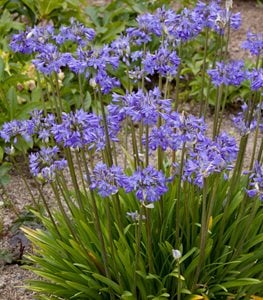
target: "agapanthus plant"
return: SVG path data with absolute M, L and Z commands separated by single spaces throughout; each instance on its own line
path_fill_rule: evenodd
M 15 35 L 11 43 L 14 51 L 35 54 L 33 61 L 51 87 L 46 93 L 52 99 L 43 99 L 46 106 L 44 112 L 33 111 L 29 120 L 13 121 L 3 125 L 0 135 L 9 148 L 16 147 L 17 138 L 35 142 L 38 147 L 21 149 L 29 156 L 29 168 L 44 204 L 47 214 L 32 208 L 42 222 L 45 230 L 22 228 L 36 247 L 35 253 L 28 255 L 32 264 L 29 268 L 45 279 L 33 281 L 28 286 L 42 296 L 69 299 L 217 299 L 249 297 L 262 291 L 262 271 L 260 266 L 263 262 L 262 225 L 262 165 L 263 142 L 257 148 L 257 142 L 262 126 L 261 114 L 262 100 L 262 76 L 260 66 L 248 71 L 243 61 L 228 61 L 226 55 L 230 28 L 237 29 L 240 24 L 240 15 L 232 13 L 230 0 L 223 9 L 216 0 L 208 4 L 199 1 L 194 9 L 183 9 L 180 13 L 162 8 L 152 14 L 147 13 L 138 17 L 136 25 L 127 29 L 119 38 L 110 44 L 98 47 L 91 44 L 96 32 L 75 21 L 68 26 L 27 29 L 26 33 Z M 183 50 L 202 33 L 206 37 L 205 56 L 210 29 L 219 47 L 210 69 L 205 57 L 201 68 L 195 74 L 201 82 L 201 112 L 199 116 L 179 110 L 181 81 L 187 77 L 183 68 L 188 64 Z M 242 111 L 234 120 L 242 135 L 239 145 L 230 134 L 220 131 L 229 85 L 239 86 L 245 79 L 251 82 L 250 102 L 242 106 Z M 59 71 L 78 77 L 80 105 L 67 106 L 58 82 Z M 217 87 L 217 94 L 213 135 L 208 132 L 209 126 L 206 122 L 206 112 L 212 83 Z M 253 151 L 248 172 L 243 176 L 243 165 L 248 136 L 255 131 Z M 93 88 L 94 105 L 89 112 L 84 101 L 84 92 L 88 85 Z M 55 202 L 50 203 L 41 189 L 50 185 Z M 212 80 L 205 86 L 207 73 Z M 252 47 L 251 42 L 244 47 Z

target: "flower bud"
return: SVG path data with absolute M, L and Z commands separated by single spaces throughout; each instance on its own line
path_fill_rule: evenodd
M 182 256 L 181 252 L 180 251 L 176 249 L 172 249 L 172 254 L 175 260 L 176 259 L 177 260 L 181 258 Z

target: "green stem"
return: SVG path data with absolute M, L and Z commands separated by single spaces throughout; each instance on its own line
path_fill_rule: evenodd
M 16 168 L 16 170 L 18 173 L 20 177 L 24 183 L 25 186 L 31 198 L 35 208 L 39 207 L 38 206 L 37 202 L 36 201 L 32 192 L 31 193 L 31 188 L 30 188 L 25 176 L 23 175 L 20 167 L 19 164 L 18 164 L 13 156 L 9 156 L 11 157 L 12 164 L 13 163 Z M 24 161 L 27 162 L 28 162 L 28 160 L 26 156 L 25 157 L 25 153 L 23 153 Z
M 204 91 L 205 79 L 205 75 L 207 55 L 208 44 L 209 34 L 209 29 L 207 26 L 205 29 L 205 41 L 204 56 L 202 68 L 202 78 L 200 94 L 200 102 L 201 100 L 200 111 L 199 116 L 201 117 L 203 115 L 204 111 L 205 102 L 203 98 L 204 96 Z
M 221 110 L 220 113 L 219 121 L 217 129 L 217 134 L 219 134 L 221 129 L 221 126 L 223 121 L 225 106 L 228 94 L 228 86 L 227 86 L 224 92 L 225 92 L 224 95 L 224 97 Z
M 43 88 L 42 88 L 40 75 L 38 71 L 36 71 L 37 77 L 38 87 L 40 90 L 41 98 L 42 106 L 43 104 L 44 116 L 48 115 L 47 114 L 47 112 L 46 105 L 43 92 Z
M 101 109 L 103 121 L 104 131 L 105 129 L 106 143 L 106 147 L 105 152 L 106 150 L 106 156 L 107 162 L 106 162 L 108 166 L 112 166 L 113 162 L 113 160 L 111 154 L 111 145 L 110 140 L 108 127 L 106 114 L 104 105 L 101 93 L 99 93 L 99 98 Z
M 107 255 L 104 239 L 100 222 L 99 212 L 98 209 L 95 196 L 93 190 L 90 190 L 90 193 L 92 202 L 92 206 L 94 214 L 94 221 L 95 227 L 101 246 L 102 258 L 106 276 L 107 278 L 111 279 Z M 82 159 L 84 163 L 84 167 L 87 178 L 88 185 L 92 184 L 91 183 L 90 174 L 88 167 L 87 161 L 83 149 L 80 150 L 82 157 Z M 111 299 L 113 299 L 113 296 L 111 292 Z
M 80 100 L 81 108 L 85 109 L 84 108 L 84 99 L 82 86 L 81 75 L 79 72 L 78 77 L 79 88 L 80 96 Z
M 66 148 L 65 150 L 66 158 L 68 163 L 70 174 L 74 188 L 75 193 L 76 191 L 76 196 L 78 203 L 79 206 L 82 211 L 84 208 L 82 201 L 82 199 L 79 187 L 78 182 L 75 171 L 75 168 L 73 163 L 72 156 L 71 152 L 69 148 Z
M 180 89 L 179 88 L 180 78 L 182 66 L 181 60 L 177 70 L 176 79 L 176 83 L 175 100 L 174 111 L 176 111 L 178 107 L 179 103 L 179 93 Z M 180 43 L 179 48 L 179 52 L 178 56 L 182 59 L 181 57 L 182 51 L 182 43 Z
M 181 186 L 182 181 L 183 169 L 184 162 L 186 151 L 185 143 L 184 142 L 181 155 L 180 166 L 178 182 L 177 187 L 176 207 L 176 248 L 179 249 L 180 249 L 181 238 L 180 237 L 180 220 L 181 222 L 180 213 L 180 208 L 182 196 L 181 198 L 182 191 L 181 193 L 182 188 L 182 184 Z
M 139 267 L 140 254 L 141 242 L 142 229 L 143 213 L 143 208 L 141 204 L 140 208 L 139 217 L 139 222 L 138 227 L 136 223 L 135 234 L 135 239 L 136 245 L 135 258 L 134 273 L 134 277 L 133 294 L 135 298 L 137 294 L 137 271 Z
M 145 207 L 144 206 L 144 211 L 146 219 L 145 221 L 146 223 L 146 227 L 147 245 L 147 252 L 149 268 L 149 271 L 152 275 L 154 272 L 153 253 L 152 248 L 153 247 L 152 240 L 151 223 L 151 218 L 149 210 Z
M 63 108 L 62 99 L 60 94 L 60 90 L 59 83 L 58 75 L 59 74 L 55 73 L 55 83 L 56 93 L 58 100 L 59 106 L 59 110 L 61 114 L 62 117 Z
M 253 147 L 251 156 L 250 167 L 249 169 L 251 170 L 253 168 L 255 156 L 256 153 L 257 143 L 259 133 L 259 129 L 262 117 L 261 112 L 262 96 L 262 92 L 260 92 L 260 96 L 258 113 L 257 120 L 256 128 L 254 138 Z
M 199 257 L 199 261 L 194 278 L 193 284 L 193 288 L 195 288 L 195 287 L 198 282 L 202 267 L 205 260 L 205 252 L 207 236 L 207 220 L 208 216 L 207 211 L 207 202 L 208 186 L 207 179 L 205 179 L 203 190 L 202 203 L 202 209 L 201 224 L 200 241 L 200 245 L 199 250 L 200 248 Z
M 52 93 L 52 98 L 54 102 L 55 106 L 56 114 L 58 121 L 61 122 L 61 115 L 62 115 L 59 104 L 58 103 L 57 98 L 55 92 L 56 89 L 52 79 L 52 78 L 53 77 L 49 78 L 49 82 L 51 87 Z
M 219 121 L 218 123 L 220 109 L 222 96 L 223 88 L 223 84 L 221 84 L 217 89 L 217 93 L 215 109 L 214 119 L 213 128 L 213 139 L 217 136 L 218 132 L 218 127 Z

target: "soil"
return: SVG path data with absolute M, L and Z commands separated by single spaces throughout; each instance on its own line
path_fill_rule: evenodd
M 30 244 L 26 242 L 20 230 L 11 230 L 18 215 L 28 206 L 32 204 L 27 190 L 24 185 L 22 178 L 28 175 L 26 173 L 21 175 L 13 171 L 10 184 L 6 188 L 6 194 L 0 192 L 0 280 L 0 300 L 25 300 L 34 299 L 34 294 L 23 287 L 28 279 L 37 278 L 32 272 L 26 270 L 21 267 L 20 262 L 21 257 L 24 257 L 24 254 L 31 250 Z M 229 50 L 231 58 L 239 59 L 242 58 L 249 58 L 249 54 L 240 49 L 241 41 L 245 40 L 247 31 L 250 29 L 254 32 L 259 32 L 263 33 L 263 6 L 256 5 L 256 1 L 235 1 L 233 8 L 234 12 L 241 12 L 243 22 L 240 31 L 232 31 Z M 231 132 L 232 128 L 232 124 L 227 113 L 223 127 L 224 131 Z M 33 194 L 38 192 L 31 179 L 30 187 Z M 6 256 L 1 255 L 3 250 L 8 251 Z M 97 4 L 103 4 L 106 0 L 102 1 L 97 0 Z M 1 200 L 1 196 L 6 199 L 5 203 Z M 192 108 L 188 106 L 187 109 L 191 111 Z M 1 228 L 3 222 L 3 228 Z

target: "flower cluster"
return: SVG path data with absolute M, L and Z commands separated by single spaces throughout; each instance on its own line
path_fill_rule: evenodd
M 60 152 L 59 148 L 56 146 L 52 147 L 42 147 L 39 152 L 35 153 L 31 153 L 29 156 L 29 164 L 30 170 L 33 176 L 37 177 L 42 180 L 42 179 L 47 181 L 49 182 L 54 180 L 58 171 L 60 171 L 67 167 L 67 161 L 59 156 Z
M 251 89 L 254 91 L 256 91 L 263 87 L 263 68 L 257 69 L 254 68 L 253 70 L 249 72 L 248 77 L 250 80 L 251 85 Z
M 158 88 L 154 88 L 154 89 L 147 92 L 142 91 L 141 89 L 136 92 L 128 93 L 124 96 L 117 94 L 113 94 L 113 103 L 108 106 L 109 115 L 117 117 L 118 120 L 123 120 L 128 116 L 135 123 L 142 122 L 148 125 L 155 125 L 162 111 L 169 112 L 171 109 L 171 101 L 168 99 L 162 99 L 161 94 Z
M 152 54 L 148 52 L 143 62 L 145 73 L 153 75 L 156 71 L 156 73 L 161 75 L 161 76 L 170 78 L 175 76 L 177 72 L 177 69 L 180 63 L 180 60 L 177 55 L 176 51 L 170 51 L 166 48 L 165 47 L 161 47 L 153 54 Z
M 260 110 L 258 106 L 256 109 L 253 109 L 253 112 L 251 117 L 249 119 L 248 116 L 251 115 L 250 109 L 248 112 L 248 105 L 244 102 L 241 106 L 241 112 L 240 112 L 235 116 L 232 118 L 234 126 L 236 127 L 241 136 L 244 136 L 252 132 L 256 129 L 258 116 L 259 112 L 261 115 L 261 108 Z
M 1 129 L 0 133 L 0 137 L 7 143 L 12 143 L 16 144 L 19 137 L 21 137 L 27 141 L 31 141 L 31 135 L 33 134 L 34 130 L 34 126 L 33 122 L 26 120 L 15 120 L 8 122 L 4 123 Z
M 239 86 L 247 77 L 247 73 L 244 66 L 244 62 L 242 61 L 231 61 L 227 63 L 222 62 L 218 62 L 216 63 L 216 67 L 217 68 L 208 70 L 207 72 L 210 76 L 213 84 L 216 86 L 222 85 L 222 84 L 226 85 L 230 85 Z
M 70 112 L 69 114 L 63 113 L 62 116 L 62 122 L 59 124 L 54 124 L 51 130 L 55 140 L 58 144 L 64 147 L 69 147 L 75 149 L 82 148 L 86 146 L 90 149 L 95 148 L 96 150 L 100 150 L 104 149 L 105 145 L 105 136 L 103 127 L 101 124 L 101 119 L 94 114 L 85 112 L 82 109 L 75 112 Z
M 136 170 L 130 178 L 130 183 L 138 199 L 143 202 L 154 202 L 160 199 L 161 196 L 166 193 L 168 189 L 166 185 L 166 178 L 162 172 L 157 170 L 153 167 L 149 165 L 144 169 L 140 169 Z
M 95 167 L 92 174 L 91 179 L 90 187 L 93 191 L 93 189 L 97 189 L 99 195 L 104 198 L 117 193 L 120 188 L 124 188 L 126 192 L 130 192 L 131 191 L 131 187 L 129 181 L 128 176 L 125 175 L 122 170 L 119 166 L 112 166 L 108 168 L 106 164 L 102 163 L 98 163 Z
M 94 29 L 85 27 L 84 25 L 76 21 L 75 21 L 72 17 L 70 21 L 71 25 L 69 26 L 63 26 L 61 27 L 59 32 L 56 36 L 55 38 L 57 43 L 59 44 L 63 44 L 67 41 L 76 42 L 79 46 L 84 47 L 91 41 L 95 38 L 95 31 Z
M 263 170 L 262 165 L 261 165 L 256 161 L 253 169 L 249 178 L 250 179 L 249 186 L 246 190 L 247 193 L 249 197 L 253 197 L 257 196 L 261 199 L 259 200 L 263 200 Z
M 220 173 L 225 170 L 229 170 L 233 168 L 232 165 L 237 156 L 238 150 L 235 139 L 230 137 L 227 134 L 223 133 L 219 135 L 215 141 L 203 136 L 199 136 L 197 141 L 193 149 L 188 152 L 188 155 L 184 162 L 183 169 L 183 180 L 186 180 L 196 185 L 201 188 L 203 187 L 205 179 L 209 176 L 214 173 Z
M 198 136 L 205 134 L 206 129 L 206 125 L 203 118 L 198 118 L 192 115 L 186 116 L 185 114 L 181 114 L 177 112 L 172 112 L 170 113 L 162 114 L 162 117 L 165 123 L 161 126 L 154 126 L 151 131 L 149 135 L 148 141 L 150 149 L 155 150 L 159 147 L 164 150 L 169 148 L 175 151 L 183 149 L 183 145 L 191 147 L 195 143 Z M 145 143 L 145 139 L 143 142 Z
M 245 49 L 250 51 L 251 55 L 261 56 L 259 55 L 263 54 L 263 38 L 262 34 L 256 34 L 249 31 L 247 34 L 247 40 L 243 42 L 241 46 Z
M 167 192 L 166 179 L 163 173 L 157 170 L 151 166 L 149 166 L 144 169 L 139 169 L 134 172 L 131 176 L 126 176 L 120 167 L 116 166 L 107 167 L 107 165 L 103 163 L 98 163 L 95 167 L 92 174 L 90 188 L 93 189 L 97 189 L 99 195 L 104 198 L 116 194 L 122 187 L 127 193 L 134 191 L 138 199 L 143 202 L 153 202 L 158 200 L 163 194 Z

